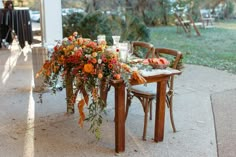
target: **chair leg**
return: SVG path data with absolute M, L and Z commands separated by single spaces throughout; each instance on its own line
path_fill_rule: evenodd
M 127 119 L 129 108 L 131 104 L 131 101 L 134 96 L 138 98 L 140 101 L 142 105 L 144 112 L 144 123 L 143 134 L 143 138 L 144 142 L 146 140 L 146 136 L 148 121 L 148 117 L 149 107 L 151 112 L 152 110 L 152 100 L 155 98 L 151 97 L 142 97 L 135 95 L 133 95 L 128 92 L 127 93 L 126 107 L 126 111 L 125 120 Z M 152 115 L 150 111 L 150 120 L 152 119 Z
M 170 118 L 173 131 L 174 132 L 176 132 L 175 123 L 174 124 L 173 110 L 172 102 L 172 98 L 169 99 L 171 99 L 169 104 L 169 108 L 170 112 L 169 110 L 170 114 Z
M 148 99 L 144 99 L 144 102 L 143 102 L 145 106 L 144 109 L 144 115 L 145 113 L 144 117 L 144 121 L 143 136 L 143 140 L 146 141 L 146 134 L 148 121 L 148 117 L 149 105 L 149 100 Z
M 149 103 L 150 107 L 150 114 L 149 117 L 150 115 L 149 119 L 152 120 L 152 99 Z
M 131 100 L 133 97 L 128 91 L 127 93 L 126 105 L 126 109 L 125 113 L 126 111 L 125 115 L 125 119 L 126 121 L 128 115 L 130 104 L 131 106 Z
M 173 90 L 172 89 L 168 91 L 166 95 L 166 102 L 167 106 L 169 109 L 170 115 L 170 119 L 173 131 L 174 132 L 176 132 L 175 123 L 174 124 L 173 109 Z M 171 82 L 172 85 L 171 86 L 173 87 L 173 82 Z

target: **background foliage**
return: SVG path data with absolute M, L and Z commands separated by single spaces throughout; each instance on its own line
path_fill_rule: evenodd
M 62 8 L 80 8 L 84 9 L 88 13 L 90 13 L 98 10 L 106 12 L 107 11 L 114 13 L 119 14 L 124 11 L 131 13 L 134 15 L 138 15 L 139 18 L 142 18 L 146 25 L 150 26 L 165 25 L 169 25 L 173 23 L 173 11 L 178 7 L 187 7 L 187 12 L 191 14 L 195 20 L 198 20 L 200 15 L 199 9 L 211 9 L 212 13 L 220 10 L 216 8 L 221 2 L 222 6 L 220 12 L 220 16 L 222 19 L 231 17 L 234 12 L 234 8 L 236 0 L 174 0 L 116 0 L 61 0 Z M 29 7 L 33 10 L 39 10 L 40 6 L 40 0 L 27 0 L 29 1 L 24 1 L 24 5 Z M 15 4 L 18 5 L 20 0 L 14 0 Z
M 146 41 L 150 41 L 150 35 L 149 30 L 148 28 L 140 18 L 135 16 L 131 16 L 127 14 L 121 15 L 123 16 L 111 15 L 104 14 L 100 11 L 96 11 L 88 14 L 75 13 L 67 16 L 63 16 L 63 36 L 67 36 L 76 31 L 85 38 L 89 38 L 93 40 L 97 40 L 96 39 L 99 34 L 105 34 L 108 44 L 111 45 L 112 43 L 112 35 L 120 35 L 121 37 L 121 41 L 131 41 L 135 40 Z

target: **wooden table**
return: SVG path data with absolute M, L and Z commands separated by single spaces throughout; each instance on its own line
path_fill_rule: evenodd
M 145 77 L 146 81 L 149 83 L 153 82 L 157 82 L 156 109 L 155 123 L 154 140 L 156 142 L 163 141 L 164 135 L 165 112 L 165 108 L 166 88 L 167 82 L 170 76 L 178 74 L 182 73 L 181 72 L 177 70 L 171 69 L 167 69 L 172 73 L 168 74 L 161 74 L 153 76 Z M 110 83 L 114 86 L 115 90 L 115 150 L 117 153 L 124 152 L 125 150 L 125 96 L 126 90 L 125 85 L 123 80 L 114 80 Z M 136 80 L 131 80 L 131 84 L 134 85 L 139 84 Z

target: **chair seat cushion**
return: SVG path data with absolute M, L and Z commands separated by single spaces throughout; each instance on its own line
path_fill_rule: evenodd
M 140 85 L 135 85 L 131 87 L 131 91 L 137 93 L 142 94 L 151 95 L 155 96 L 156 94 L 156 89 L 157 83 L 149 83 L 145 85 L 144 84 Z

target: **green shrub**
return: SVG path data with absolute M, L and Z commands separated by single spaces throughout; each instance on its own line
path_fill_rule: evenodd
M 99 11 L 98 11 L 85 15 L 78 13 L 76 13 L 63 17 L 63 36 L 67 36 L 71 34 L 75 31 L 76 31 L 85 38 L 89 38 L 93 40 L 97 40 L 96 39 L 99 34 L 102 34 L 106 35 L 106 39 L 109 45 L 113 44 L 112 43 L 112 35 L 120 35 L 121 37 L 121 41 L 135 41 L 133 40 L 140 41 L 150 41 L 150 32 L 148 28 L 141 19 L 135 16 L 130 16 L 129 14 L 119 15 L 110 15 L 104 14 Z
M 136 16 L 131 16 L 130 14 L 126 14 L 123 16 L 119 18 L 122 18 L 118 21 L 120 21 L 121 33 L 120 32 L 121 40 L 122 41 L 150 41 L 150 32 L 148 28 L 145 24 L 142 19 Z
M 228 17 L 233 14 L 234 10 L 234 4 L 233 3 L 229 1 L 228 3 L 227 1 L 227 5 L 225 13 L 226 13 L 226 17 Z
M 111 26 L 109 25 L 108 16 L 99 11 L 97 11 L 89 14 L 88 14 L 83 18 L 79 24 L 79 28 L 78 33 L 82 35 L 83 37 L 93 39 L 91 40 L 96 40 L 97 36 L 100 34 L 105 34 L 107 36 L 111 36 L 112 34 L 111 30 Z
M 78 31 L 79 27 L 79 25 L 82 19 L 83 19 L 85 15 L 81 13 L 73 13 L 62 17 L 63 29 L 63 37 L 66 37 L 70 35 L 75 31 Z

